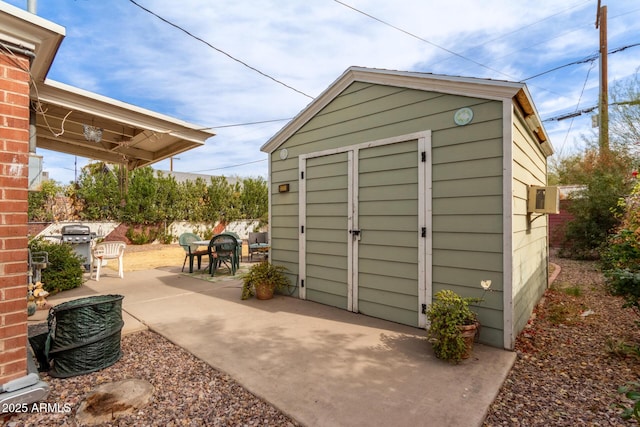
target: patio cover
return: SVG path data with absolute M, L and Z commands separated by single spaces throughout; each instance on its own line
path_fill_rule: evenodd
M 16 7 L 0 1 L 0 48 L 11 54 L 20 53 L 31 57 L 31 89 L 30 94 L 32 110 L 35 114 L 35 142 L 32 134 L 30 151 L 34 152 L 36 147 L 108 162 L 126 164 L 129 169 L 151 164 L 204 144 L 205 140 L 214 135 L 212 131 L 151 111 L 45 78 L 65 35 L 65 29 L 59 25 Z M 102 136 L 99 142 L 87 140 L 84 134 L 84 125 L 102 129 Z
M 32 109 L 36 112 L 36 147 L 113 163 L 123 163 L 130 169 L 148 165 L 170 157 L 204 144 L 205 140 L 214 135 L 212 131 L 157 113 L 51 80 L 47 80 L 43 83 L 36 83 L 37 90 L 31 90 Z M 88 140 L 85 134 L 85 125 L 101 129 L 100 141 Z

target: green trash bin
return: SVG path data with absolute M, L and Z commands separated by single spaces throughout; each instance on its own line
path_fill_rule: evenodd
M 100 295 L 70 301 L 51 308 L 48 317 L 48 326 L 49 330 L 45 350 L 45 354 L 49 361 L 53 362 L 49 374 L 54 377 L 64 378 L 89 373 L 111 366 L 121 358 L 121 331 L 124 324 L 122 317 L 122 295 Z

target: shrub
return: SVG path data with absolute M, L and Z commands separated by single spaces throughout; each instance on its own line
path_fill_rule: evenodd
M 42 270 L 42 278 L 43 288 L 50 293 L 55 293 L 81 286 L 83 281 L 84 265 L 85 260 L 75 253 L 71 245 L 65 244 L 52 243 L 41 239 L 36 239 L 29 242 L 29 249 L 33 252 L 39 252 L 43 251 L 48 253 L 48 264 L 46 268 Z
M 271 288 L 273 290 L 282 290 L 290 284 L 289 280 L 285 274 L 287 270 L 285 266 L 272 264 L 265 260 L 258 264 L 254 264 L 250 269 L 243 277 L 243 285 L 241 299 L 245 300 L 254 295 L 256 286 L 265 285 Z
M 625 420 L 629 420 L 633 419 L 636 421 L 640 421 L 640 383 L 636 382 L 631 382 L 626 385 L 619 388 L 617 392 L 627 398 L 630 404 L 626 404 L 618 403 L 614 405 L 621 409 L 622 409 L 621 417 Z
M 604 272 L 608 280 L 607 283 L 609 289 L 612 294 L 618 296 L 622 296 L 625 302 L 623 306 L 625 308 L 632 308 L 640 316 L 640 272 L 635 272 L 628 269 L 615 269 Z
M 157 237 L 158 233 L 157 229 L 149 227 L 145 227 L 138 231 L 133 227 L 129 227 L 126 233 L 126 237 L 130 240 L 132 244 L 137 245 L 141 245 L 153 242 Z
M 640 218 L 638 217 L 640 208 L 640 184 L 636 184 L 630 195 L 619 201 L 618 206 L 624 212 L 620 215 L 621 225 L 618 231 L 607 239 L 607 243 L 601 251 L 601 264 L 606 278 L 609 291 L 614 295 L 621 296 L 625 301 L 623 307 L 632 309 L 640 316 L 640 241 L 638 233 L 640 232 Z
M 429 337 L 433 345 L 433 349 L 436 357 L 456 363 L 462 359 L 467 351 L 467 346 L 461 332 L 459 326 L 478 324 L 477 314 L 471 310 L 470 305 L 481 301 L 483 299 L 467 297 L 462 297 L 451 290 L 446 289 L 440 291 L 435 294 L 433 303 L 428 306 L 426 314 L 430 324 L 428 331 Z
M 636 271 L 640 271 L 640 242 L 634 231 L 629 229 L 621 229 L 615 234 L 608 237 L 607 243 L 602 249 L 600 253 L 602 267 L 604 271 L 624 268 Z
M 63 188 L 54 181 L 50 180 L 44 180 L 39 191 L 28 191 L 28 215 L 29 221 L 50 221 L 55 220 L 54 216 L 54 212 L 52 208 L 55 202 L 55 198 L 58 193 L 63 191 Z
M 623 207 L 618 201 L 628 193 L 631 187 L 630 160 L 626 153 L 610 151 L 598 153 L 594 150 L 588 150 L 581 159 L 577 159 L 575 163 L 571 178 L 574 184 L 581 184 L 584 188 L 575 194 L 568 209 L 573 216 L 572 220 L 567 223 L 561 256 L 566 256 L 576 259 L 596 259 L 599 254 L 599 250 L 610 232 L 614 231 L 619 224 L 620 217 Z

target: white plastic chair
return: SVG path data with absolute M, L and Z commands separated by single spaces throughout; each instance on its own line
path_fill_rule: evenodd
M 121 241 L 110 241 L 108 242 L 102 242 L 95 245 L 91 251 L 92 259 L 91 265 L 90 278 L 93 278 L 94 270 L 96 274 L 95 280 L 99 282 L 100 273 L 103 262 L 106 266 L 106 262 L 111 259 L 118 259 L 118 276 L 123 279 L 123 259 L 124 251 L 126 247 L 126 243 Z

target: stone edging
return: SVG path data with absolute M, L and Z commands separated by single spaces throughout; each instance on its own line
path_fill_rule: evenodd
M 553 273 L 549 279 L 548 287 L 549 286 L 551 286 L 560 273 L 561 269 L 562 268 L 558 265 L 554 263 L 548 263 L 554 267 Z

